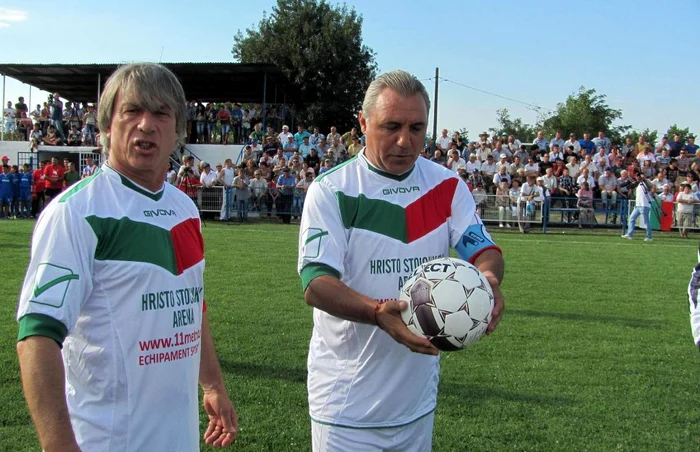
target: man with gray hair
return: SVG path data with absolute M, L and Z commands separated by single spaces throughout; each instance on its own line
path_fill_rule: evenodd
M 25 396 L 44 451 L 199 450 L 199 422 L 198 381 L 203 390 L 203 404 L 210 421 L 203 440 L 216 447 L 230 446 L 237 433 L 237 417 L 225 388 L 208 323 L 203 289 L 204 249 L 197 208 L 185 194 L 163 181 L 170 154 L 186 135 L 185 93 L 175 75 L 162 65 L 144 63 L 121 66 L 108 80 L 99 103 L 101 139 L 109 160 L 92 175 L 58 196 L 43 212 L 33 234 L 31 257 L 18 306 L 19 335 L 17 347 Z
M 425 88 L 417 78 L 403 71 L 393 71 L 380 76 L 371 83 L 365 95 L 359 121 L 367 145 L 356 157 L 320 175 L 308 189 L 300 228 L 298 268 L 306 302 L 314 308 L 314 325 L 308 360 L 308 393 L 314 451 L 358 450 L 421 451 L 431 450 L 434 411 L 436 406 L 439 371 L 438 347 L 445 349 L 444 337 L 418 337 L 407 328 L 400 314 L 408 305 L 396 300 L 404 281 L 419 263 L 438 256 L 448 256 L 450 247 L 463 259 L 471 262 L 485 274 L 494 289 L 495 305 L 487 332 L 492 333 L 500 320 L 504 302 L 499 286 L 505 272 L 502 255 L 483 225 L 468 187 L 455 172 L 422 158 L 430 102 Z M 405 391 L 407 381 L 419 391 Z

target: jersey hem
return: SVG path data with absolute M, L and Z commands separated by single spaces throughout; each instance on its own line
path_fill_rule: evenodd
M 411 420 L 406 422 L 400 421 L 397 423 L 384 423 L 373 425 L 344 424 L 338 423 L 328 420 L 326 421 L 315 418 L 310 414 L 311 421 L 318 424 L 344 428 L 363 430 L 372 429 L 384 429 L 401 427 L 409 425 L 429 415 L 435 411 L 436 407 L 432 407 L 429 411 L 419 415 Z

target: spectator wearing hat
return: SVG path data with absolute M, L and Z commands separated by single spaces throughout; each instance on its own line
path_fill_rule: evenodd
M 200 176 L 200 184 L 205 188 L 210 188 L 214 186 L 217 180 L 217 174 L 211 170 L 211 165 L 207 162 L 202 162 L 202 166 L 203 170 Z
M 698 203 L 698 201 L 694 194 L 692 193 L 690 184 L 686 183 L 681 183 L 681 192 L 676 196 L 677 208 L 677 218 L 680 236 L 684 238 L 688 238 L 688 229 L 695 227 L 694 205 Z
M 481 147 L 483 143 L 484 144 L 488 147 L 490 144 L 490 140 L 487 132 L 483 131 L 485 132 L 483 132 L 479 134 L 479 138 L 476 143 L 476 147 Z
M 291 211 L 294 192 L 294 189 L 296 185 L 296 181 L 294 177 L 287 166 L 282 169 L 282 173 L 277 180 L 277 188 L 280 194 L 280 207 L 278 211 L 284 224 L 290 224 L 291 220 Z
M 331 169 L 333 167 L 333 163 L 332 159 L 328 158 L 327 158 L 323 160 L 324 165 L 319 169 L 319 175 L 320 175 Z
M 695 144 L 695 137 L 691 134 L 692 135 L 688 135 L 687 140 L 688 141 L 686 145 L 685 145 L 683 149 L 686 150 L 687 154 L 693 156 L 697 155 L 698 147 L 699 146 Z

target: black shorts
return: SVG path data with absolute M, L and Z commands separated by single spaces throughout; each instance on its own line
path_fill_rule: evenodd
M 46 188 L 44 192 L 45 196 L 47 196 L 53 199 L 56 196 L 61 193 L 62 190 L 60 189 Z

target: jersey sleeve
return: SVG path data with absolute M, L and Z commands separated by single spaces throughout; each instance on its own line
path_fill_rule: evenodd
M 691 330 L 694 342 L 698 346 L 700 346 L 700 302 L 699 298 L 700 284 L 700 249 L 698 258 L 699 262 L 695 267 L 692 274 L 688 289 L 688 293 L 690 306 L 690 318 Z
M 304 292 L 313 279 L 323 275 L 329 275 L 340 279 L 344 272 L 344 261 L 348 245 L 346 231 L 342 221 L 337 199 L 331 187 L 321 182 L 315 182 L 310 185 L 305 199 L 300 229 L 299 242 L 298 271 L 301 278 Z
M 31 336 L 43 336 L 52 338 L 60 345 L 76 324 L 82 304 L 92 290 L 92 266 L 96 241 L 93 231 L 84 219 L 79 216 L 66 203 L 54 202 L 42 214 L 36 226 L 32 241 L 30 262 L 23 284 L 18 305 L 17 318 L 19 325 L 19 341 Z
M 478 215 L 473 197 L 466 185 L 460 181 L 457 185 L 452 202 L 452 215 L 449 223 L 450 231 L 450 239 L 451 245 L 462 259 L 472 263 L 477 259 L 480 254 L 489 249 L 501 250 L 494 242 Z

